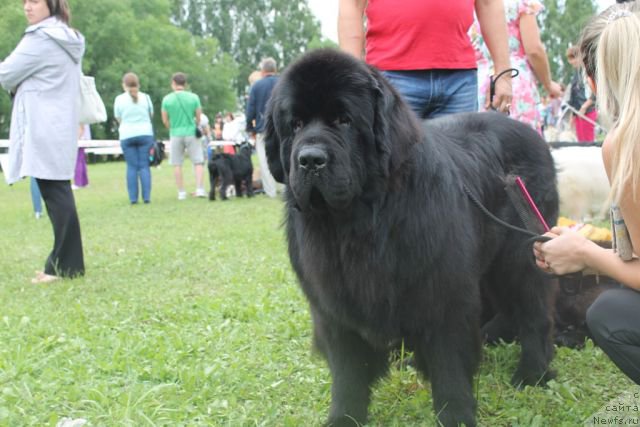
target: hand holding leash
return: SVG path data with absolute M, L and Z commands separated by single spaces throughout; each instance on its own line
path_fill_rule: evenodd
M 490 77 L 489 109 L 502 112 L 508 115 L 510 111 L 512 96 L 511 78 L 518 76 L 519 72 L 516 68 L 510 68 Z M 510 73 L 507 77 L 507 73 Z M 502 82 L 500 80 L 502 76 Z

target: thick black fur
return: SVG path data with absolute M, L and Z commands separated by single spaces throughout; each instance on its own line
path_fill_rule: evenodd
M 554 321 L 553 340 L 556 345 L 578 349 L 583 347 L 587 338 L 592 338 L 586 323 L 586 314 L 588 309 L 602 292 L 620 286 L 620 284 L 609 277 L 590 275 L 586 276 L 578 275 L 569 275 L 555 278 L 552 282 L 553 290 L 553 317 Z M 518 330 L 510 320 L 499 313 L 495 313 L 495 308 L 486 303 L 483 308 L 483 318 L 488 321 L 483 326 L 483 332 L 486 342 L 490 344 L 496 344 L 502 341 L 511 342 L 517 339 Z M 611 248 L 610 242 L 596 242 L 601 246 Z
M 619 283 L 608 277 L 586 276 L 576 276 L 559 277 L 554 305 L 554 343 L 559 346 L 574 348 L 582 348 L 587 338 L 593 338 L 586 323 L 586 312 L 601 293 L 607 290 L 620 287 Z
M 311 306 L 315 344 L 328 361 L 333 381 L 329 425 L 355 425 L 366 421 L 371 385 L 388 371 L 390 345 L 403 339 L 406 347 L 414 351 L 416 367 L 431 380 L 435 410 L 443 426 L 476 425 L 473 379 L 481 357 L 481 292 L 487 295 L 519 328 L 522 346 L 520 362 L 512 379 L 514 384 L 537 384 L 549 378 L 549 364 L 552 358 L 549 278 L 532 264 L 532 248 L 526 236 L 508 230 L 488 220 L 462 190 L 465 185 L 496 215 L 510 223 L 523 225 L 504 191 L 503 178 L 508 173 L 520 174 L 549 223 L 556 223 L 558 204 L 553 161 L 543 140 L 530 128 L 497 113 L 458 115 L 419 124 L 402 99 L 379 72 L 347 55 L 331 50 L 318 50 L 305 56 L 284 71 L 271 97 L 266 122 L 266 148 L 270 169 L 276 180 L 285 184 L 286 224 L 290 260 Z
M 221 181 L 220 188 L 220 198 L 227 201 L 227 189 L 231 184 L 235 185 L 236 194 L 239 198 L 243 195 L 242 186 L 244 182 L 247 197 L 253 197 L 253 189 L 252 182 L 253 168 L 251 160 L 251 147 L 248 143 L 244 143 L 239 146 L 235 155 L 223 153 L 214 154 L 208 164 L 210 185 L 209 200 L 215 200 L 215 187 L 217 178 L 220 177 Z

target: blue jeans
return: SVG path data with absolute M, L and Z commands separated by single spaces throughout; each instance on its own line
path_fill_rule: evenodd
M 461 112 L 474 112 L 478 110 L 477 95 L 477 69 L 467 70 L 420 70 L 398 71 L 382 71 L 385 76 L 400 93 L 413 111 L 422 119 L 431 118 Z
M 31 176 L 30 181 L 30 190 L 32 201 L 34 213 L 42 213 L 42 206 L 41 193 L 37 182 L 35 178 Z
M 121 140 L 121 146 L 127 166 L 126 173 L 127 186 L 129 197 L 131 203 L 138 203 L 139 188 L 138 183 L 139 181 L 142 192 L 142 198 L 145 203 L 150 202 L 151 184 L 151 178 L 149 158 L 149 151 L 154 141 L 154 137 L 150 135 L 142 135 Z

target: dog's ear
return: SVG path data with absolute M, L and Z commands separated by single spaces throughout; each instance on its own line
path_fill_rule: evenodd
M 380 161 L 380 165 L 383 170 L 384 176 L 388 176 L 390 167 L 392 144 L 390 137 L 391 130 L 389 121 L 392 120 L 391 114 L 393 101 L 393 95 L 385 85 L 382 75 L 372 68 L 370 68 L 372 81 L 374 90 L 374 107 L 374 119 L 373 128 L 376 147 Z
M 276 102 L 273 96 L 267 106 L 264 139 L 266 155 L 270 172 L 276 181 L 281 183 L 285 183 L 285 173 L 281 158 L 281 142 L 280 137 L 276 128 L 276 117 L 274 117 L 275 105 Z
M 370 67 L 371 77 L 373 82 L 375 101 L 374 123 L 373 127 L 375 141 L 383 173 L 387 176 L 400 166 L 409 156 L 410 146 L 423 139 L 421 128 L 418 119 L 405 103 L 399 94 L 379 71 Z

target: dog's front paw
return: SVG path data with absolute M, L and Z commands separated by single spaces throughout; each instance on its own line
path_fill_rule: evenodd
M 477 425 L 475 414 L 476 408 L 476 403 L 474 399 L 470 397 L 466 398 L 460 398 L 438 399 L 439 403 L 434 403 L 434 407 L 439 424 L 438 425 L 445 427 L 457 427 L 461 426 L 470 427 L 476 427 Z

